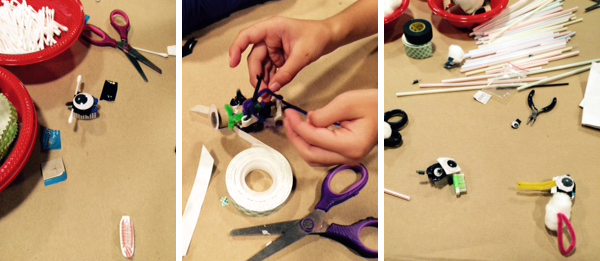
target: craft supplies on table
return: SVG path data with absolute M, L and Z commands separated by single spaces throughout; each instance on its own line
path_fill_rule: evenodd
M 84 25 L 84 31 L 88 31 L 102 38 L 99 40 L 93 39 L 91 35 L 82 34 L 83 38 L 92 44 L 98 46 L 108 46 L 119 49 L 125 53 L 127 57 L 134 66 L 145 82 L 149 82 L 144 72 L 139 63 L 141 62 L 160 74 L 162 74 L 162 70 L 132 47 L 129 43 L 128 38 L 128 34 L 130 27 L 130 19 L 124 11 L 116 9 L 111 12 L 110 17 L 111 24 L 119 33 L 121 41 L 117 41 L 109 36 L 106 32 L 94 25 L 88 24 Z M 119 24 L 119 22 L 115 17 L 122 17 L 125 21 L 124 25 Z
M 230 200 L 239 211 L 250 216 L 266 216 L 276 211 L 284 205 L 291 193 L 293 182 L 293 175 L 291 167 L 287 159 L 280 153 L 246 133 L 236 128 L 236 133 L 243 139 L 251 143 L 252 147 L 241 152 L 232 159 L 227 168 L 226 175 L 226 185 Z M 260 170 L 266 172 L 271 178 L 273 182 L 270 188 L 265 191 L 260 192 L 252 190 L 246 182 L 246 175 L 255 170 Z
M 367 183 L 369 174 L 365 166 L 361 164 L 356 166 L 342 165 L 335 167 L 328 173 L 323 182 L 322 187 L 321 198 L 312 213 L 302 219 L 237 229 L 231 231 L 230 235 L 235 236 L 258 235 L 282 235 L 248 260 L 262 260 L 267 258 L 284 248 L 308 235 L 315 234 L 335 240 L 345 245 L 358 253 L 363 257 L 374 258 L 378 257 L 378 251 L 365 246 L 360 237 L 361 231 L 366 227 L 378 227 L 378 219 L 371 217 L 361 220 L 351 225 L 340 225 L 335 223 L 327 224 L 327 213 L 333 206 L 338 205 L 357 195 L 364 187 Z M 335 175 L 342 171 L 348 169 L 352 170 L 362 177 L 342 193 L 337 193 L 332 191 L 330 183 Z
M 431 57 L 433 54 L 433 49 L 431 41 L 433 37 L 433 29 L 431 24 L 429 21 L 421 19 L 415 19 L 408 22 L 404 25 L 404 34 L 402 37 L 402 41 L 404 45 L 407 56 L 416 59 L 423 59 Z

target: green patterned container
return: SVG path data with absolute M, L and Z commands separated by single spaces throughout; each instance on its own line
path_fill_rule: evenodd
M 404 43 L 405 51 L 408 57 L 410 57 L 414 59 L 424 59 L 428 58 L 432 56 L 433 52 L 432 42 L 431 41 L 425 44 L 421 45 L 414 45 L 410 43 L 406 40 L 405 36 L 402 36 L 402 42 Z

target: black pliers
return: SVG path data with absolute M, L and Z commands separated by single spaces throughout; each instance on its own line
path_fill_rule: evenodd
M 403 141 L 402 136 L 400 132 L 408 123 L 408 116 L 403 110 L 397 109 L 395 110 L 389 111 L 384 114 L 384 121 L 390 125 L 392 132 L 389 138 L 384 139 L 384 148 L 397 148 L 403 145 Z M 392 119 L 398 117 L 402 118 L 398 121 L 392 121 Z
M 553 99 L 550 105 L 546 106 L 542 110 L 538 110 L 535 105 L 533 101 L 533 98 L 535 94 L 535 90 L 531 90 L 528 97 L 528 104 L 532 111 L 532 113 L 528 120 L 527 124 L 531 124 L 531 126 L 533 126 L 539 114 L 546 113 L 550 111 L 556 106 L 557 102 L 557 98 L 555 96 Z
M 598 8 L 600 8 L 600 0 L 591 0 L 597 4 L 595 4 L 589 7 L 585 8 L 585 12 L 588 12 L 594 10 Z

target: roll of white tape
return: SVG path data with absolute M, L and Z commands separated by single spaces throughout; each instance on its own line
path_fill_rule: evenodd
M 285 157 L 277 151 L 265 145 L 256 145 L 251 148 L 243 151 L 234 157 L 231 161 L 227 169 L 226 176 L 226 186 L 230 197 L 234 205 L 243 213 L 252 216 L 266 216 L 278 210 L 286 201 L 290 195 L 293 183 L 293 176 L 291 166 Z M 260 170 L 269 174 L 273 182 L 270 188 L 262 192 L 258 192 L 250 189 L 245 180 L 247 175 L 254 170 Z

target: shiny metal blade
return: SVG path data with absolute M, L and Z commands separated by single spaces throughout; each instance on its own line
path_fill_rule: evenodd
M 269 224 L 262 225 L 231 230 L 230 234 L 232 236 L 255 235 L 261 235 L 282 234 L 294 226 L 299 226 L 300 220 L 289 221 Z
M 127 53 L 138 59 L 138 60 L 160 74 L 162 74 L 162 70 L 146 58 L 136 50 L 132 47 Z
M 128 53 L 126 53 L 126 55 L 131 62 L 140 74 L 146 83 L 148 80 L 138 61 L 135 57 L 133 57 Z
M 248 260 L 251 261 L 256 261 L 263 260 L 300 239 L 309 234 L 302 229 L 300 225 L 298 225 L 293 227 L 258 253 Z

